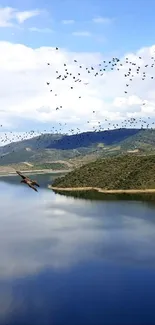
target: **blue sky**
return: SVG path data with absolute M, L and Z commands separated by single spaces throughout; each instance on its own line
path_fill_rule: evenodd
M 154 41 L 154 35 L 153 31 L 155 23 L 154 19 L 155 3 L 153 0 L 143 1 L 145 0 L 91 0 L 59 0 L 55 1 L 47 0 L 46 2 L 42 1 L 16 1 L 7 1 L 3 0 L 1 3 L 1 7 L 9 6 L 18 9 L 20 11 L 38 9 L 47 11 L 38 16 L 25 21 L 24 25 L 24 29 L 19 30 L 15 29 L 13 36 L 11 33 L 14 28 L 0 28 L 0 40 L 7 40 L 15 42 L 24 43 L 33 47 L 48 46 L 58 46 L 67 48 L 74 51 L 100 51 L 106 53 L 113 53 L 115 52 L 121 55 L 125 52 L 132 51 L 144 46 L 150 46 Z M 28 27 L 47 28 L 51 28 L 54 33 L 37 33 L 28 31 Z M 112 23 L 95 23 L 91 20 L 98 16 L 112 20 Z M 71 35 L 75 31 L 86 31 L 95 36 L 83 37 Z M 75 24 L 67 24 L 65 25 L 60 22 L 63 20 L 74 20 Z

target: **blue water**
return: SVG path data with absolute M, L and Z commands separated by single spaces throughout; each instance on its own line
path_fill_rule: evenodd
M 113 201 L 82 200 L 55 194 L 45 186 L 49 180 L 49 176 L 35 176 L 42 183 L 38 193 L 19 183 L 19 177 L 0 178 L 0 324 L 15 325 L 74 325 L 97 325 L 101 324 L 110 325 L 122 324 L 143 325 L 155 324 L 155 205 L 150 202 L 117 200 Z

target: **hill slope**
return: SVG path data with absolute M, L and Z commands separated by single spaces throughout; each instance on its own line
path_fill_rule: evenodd
M 76 156 L 74 151 L 72 150 L 68 150 L 64 151 L 60 150 L 56 150 L 50 149 L 52 150 L 47 149 L 37 150 L 29 150 L 23 149 L 10 153 L 3 155 L 0 161 L 0 165 L 6 165 L 10 164 L 28 162 L 33 164 L 36 163 L 41 163 L 39 164 L 47 163 L 51 163 L 58 160 L 66 160 L 64 159 L 70 160 L 68 159 L 73 158 Z
M 155 148 L 155 130 L 153 129 L 144 129 L 146 130 L 141 130 L 141 131 L 136 133 L 136 134 L 131 136 L 120 142 L 120 144 L 121 148 L 125 150 L 130 149 L 140 148 L 144 150 L 148 151 Z
M 25 139 L 21 141 L 13 142 L 4 146 L 0 147 L 0 155 L 3 154 L 11 153 L 14 151 L 19 151 L 24 149 L 25 151 L 25 148 L 30 148 L 31 150 L 44 149 L 46 148 L 53 143 L 58 140 L 64 135 L 60 134 L 41 134 L 43 135 L 32 137 L 34 138 L 29 139 Z
M 83 147 L 88 147 L 96 143 L 104 143 L 104 145 L 112 145 L 124 140 L 131 136 L 132 136 L 140 132 L 140 129 L 127 129 L 123 128 L 121 129 L 117 129 L 104 131 L 94 132 L 85 132 L 78 134 L 70 135 L 66 135 L 62 137 L 54 143 L 52 143 L 47 147 L 49 148 L 62 149 L 60 150 L 77 149 Z
M 0 164 L 4 165 L 27 162 L 32 163 L 51 163 L 56 160 L 74 160 L 73 165 L 79 166 L 100 157 L 115 156 L 128 153 L 139 154 L 143 153 L 146 154 L 155 153 L 155 130 L 127 129 L 117 129 L 113 130 L 96 132 L 87 132 L 79 134 L 66 136 L 61 134 L 46 134 L 26 140 L 13 143 L 0 148 L 0 157 L 1 155 Z
M 124 156 L 108 158 L 103 159 L 99 159 L 94 162 L 85 165 L 67 174 L 65 177 L 56 179 L 52 185 L 54 187 L 70 188 L 73 187 L 96 187 L 105 189 L 109 190 L 116 189 L 150 189 L 155 188 L 155 155 L 149 156 L 138 156 L 124 155 Z
M 115 129 L 117 130 L 112 130 L 96 132 L 86 132 L 78 134 L 73 135 L 53 134 L 43 134 L 39 136 L 30 139 L 26 139 L 21 141 L 13 142 L 0 148 L 0 154 L 4 154 L 9 153 L 14 151 L 18 151 L 26 148 L 30 148 L 31 150 L 42 149 L 46 149 L 67 150 L 71 150 L 83 147 L 88 147 L 96 143 L 103 143 L 106 145 L 111 145 L 120 141 L 127 139 L 127 138 L 136 134 L 140 132 L 140 129 Z

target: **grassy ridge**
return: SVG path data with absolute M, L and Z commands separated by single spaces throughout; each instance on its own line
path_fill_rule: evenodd
M 10 168 L 11 171 L 11 169 L 18 170 L 43 170 L 47 169 L 54 170 L 66 170 L 70 168 L 66 164 L 60 163 L 56 163 L 52 162 L 54 163 L 50 163 L 36 164 L 38 163 L 31 165 L 32 164 L 22 163 L 16 164 L 12 164 L 5 166 L 0 166 L 0 171 L 5 169 L 6 168 Z
M 94 162 L 85 165 L 67 174 L 65 177 L 56 179 L 52 185 L 52 186 L 57 187 L 97 187 L 109 190 L 118 189 L 151 189 L 155 188 L 155 155 L 149 156 L 139 156 L 125 155 L 123 156 L 106 158 L 104 159 L 99 159 Z
M 144 154 L 149 155 L 155 154 L 155 130 L 145 129 L 146 130 L 126 129 L 116 129 L 118 130 L 113 130 L 98 132 L 87 132 L 80 134 L 67 136 L 65 135 L 59 135 L 47 134 L 27 140 L 10 144 L 0 148 L 0 166 L 6 166 L 9 164 L 17 164 L 27 162 L 34 164 L 41 164 L 52 163 L 58 160 L 68 161 L 74 165 L 79 166 L 86 162 L 94 161 L 93 159 L 117 156 L 121 154 L 134 154 L 139 155 Z

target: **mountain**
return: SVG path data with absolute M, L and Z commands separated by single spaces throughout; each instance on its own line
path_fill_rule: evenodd
M 49 148 L 62 149 L 60 150 L 77 149 L 83 147 L 88 147 L 94 144 L 100 143 L 104 143 L 104 145 L 112 145 L 124 140 L 131 136 L 132 136 L 140 132 L 140 129 L 127 129 L 123 128 L 121 129 L 117 129 L 104 131 L 94 132 L 85 132 L 78 134 L 70 135 L 66 135 L 57 140 L 55 143 L 51 143 L 48 147 Z
M 114 129 L 116 130 L 111 130 L 96 132 L 86 132 L 74 135 L 52 134 L 45 134 L 29 139 L 17 142 L 15 142 L 0 148 L 0 157 L 1 155 L 0 164 L 2 165 L 13 164 L 25 162 L 44 164 L 45 163 L 51 163 L 54 161 L 69 161 L 74 166 L 79 166 L 100 157 L 112 156 L 129 153 L 132 154 L 149 154 L 155 152 L 155 130 L 147 129 Z
M 30 148 L 31 150 L 42 149 L 48 149 L 71 150 L 83 147 L 88 147 L 96 143 L 103 143 L 106 145 L 111 145 L 120 141 L 127 139 L 127 138 L 140 132 L 140 129 L 115 129 L 117 130 L 112 130 L 96 132 L 86 132 L 78 134 L 73 135 L 53 134 L 43 134 L 39 136 L 33 137 L 33 138 L 11 143 L 0 148 L 0 154 L 4 154 L 9 153 L 14 151 L 18 151 L 26 148 Z
M 155 155 L 145 156 L 124 155 L 117 157 L 110 157 L 96 160 L 96 161 L 85 165 L 70 172 L 66 176 L 56 179 L 52 185 L 53 187 L 64 188 L 87 187 L 91 187 L 102 188 L 106 190 L 127 189 L 155 189 Z
M 60 139 L 60 138 L 64 136 L 61 134 L 41 134 L 43 135 L 32 137 L 34 138 L 29 139 L 25 139 L 21 141 L 13 142 L 4 146 L 0 147 L 0 155 L 5 154 L 11 153 L 14 151 L 19 151 L 24 149 L 25 151 L 25 148 L 28 148 L 32 150 L 43 149 L 47 148 L 48 146 L 53 144 Z
M 120 144 L 122 149 L 131 149 L 140 148 L 146 150 L 154 149 L 155 147 L 155 130 L 153 129 L 143 129 L 145 130 L 140 130 L 140 132 L 138 132 L 134 135 L 125 139 L 126 140 L 121 141 Z

